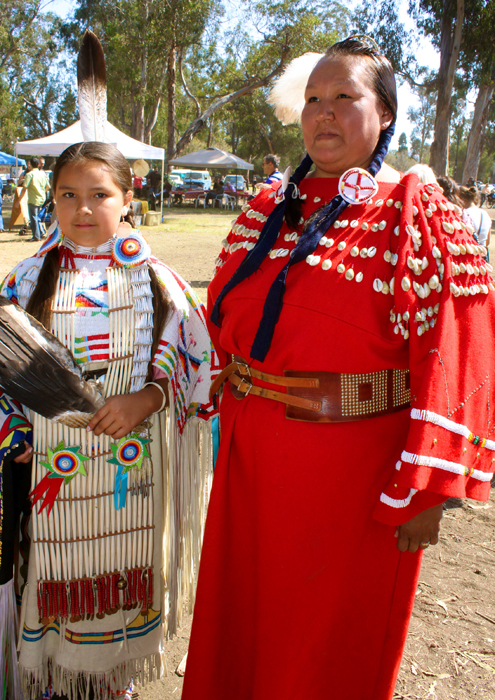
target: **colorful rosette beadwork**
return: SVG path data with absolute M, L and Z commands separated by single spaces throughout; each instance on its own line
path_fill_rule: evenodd
M 116 236 L 112 253 L 113 258 L 117 264 L 123 267 L 134 267 L 142 264 L 150 257 L 151 253 L 150 247 L 144 238 L 137 231 L 133 231 L 125 236 Z
M 122 466 L 126 472 L 135 467 L 140 470 L 144 457 L 150 457 L 145 447 L 149 440 L 139 437 L 136 433 L 122 438 L 116 445 L 111 443 L 111 447 L 113 454 L 113 458 L 108 460 L 109 463 L 117 464 Z
M 125 507 L 128 484 L 128 472 L 134 468 L 140 469 L 144 458 L 150 456 L 146 449 L 146 445 L 150 440 L 142 438 L 136 433 L 123 438 L 116 444 L 111 444 L 111 448 L 113 453 L 113 458 L 107 460 L 109 463 L 118 465 L 115 478 L 114 491 L 114 501 L 115 509 L 118 510 Z
M 80 453 L 81 446 L 67 447 L 66 448 L 63 441 L 58 444 L 54 450 L 48 447 L 47 450 L 48 462 L 39 462 L 49 471 L 37 485 L 31 494 L 33 505 L 44 496 L 44 499 L 39 511 L 46 507 L 49 514 L 59 491 L 63 484 L 69 483 L 74 476 L 78 473 L 88 476 L 82 463 L 90 458 Z

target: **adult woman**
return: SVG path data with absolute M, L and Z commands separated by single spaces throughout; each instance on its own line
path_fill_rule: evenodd
M 24 589 L 20 659 L 22 690 L 25 698 L 37 698 L 50 683 L 57 694 L 107 699 L 122 691 L 132 677 L 145 683 L 161 673 L 164 624 L 173 631 L 181 612 L 183 595 L 192 582 L 188 550 L 192 555 L 190 536 L 200 537 L 204 476 L 198 468 L 199 432 L 204 422 L 189 419 L 209 417 L 210 407 L 205 386 L 210 378 L 210 344 L 200 303 L 185 282 L 155 258 L 139 232 L 124 228 L 124 233 L 114 234 L 132 199 L 131 173 L 124 157 L 111 145 L 93 142 L 72 145 L 62 153 L 54 169 L 53 184 L 59 222 L 36 256 L 21 262 L 6 279 L 1 293 L 28 310 L 71 350 L 86 378 L 98 381 L 105 403 L 84 427 L 69 427 L 31 412 L 33 446 L 12 454 L 15 464 L 2 464 L 15 474 L 33 458 L 32 497 L 39 504 L 33 515 L 33 534 L 29 561 L 28 584 Z M 22 428 L 30 442 L 30 427 L 20 406 L 3 395 L 2 459 Z M 163 410 L 167 401 L 174 406 L 167 430 Z M 12 559 L 2 561 L 2 572 L 12 579 Z M 178 516 L 175 499 L 188 503 Z M 162 571 L 167 575 L 167 593 L 164 589 Z M 0 626 L 7 627 L 10 619 L 1 619 Z M 7 598 L 13 586 L 0 592 Z
M 475 186 L 468 187 L 460 186 L 458 190 L 459 197 L 464 208 L 464 212 L 473 228 L 476 239 L 479 243 L 485 246 L 489 246 L 492 222 L 490 217 L 486 211 L 480 208 L 480 194 Z
M 493 374 L 492 343 L 484 345 L 481 370 L 475 361 L 469 377 L 459 380 L 458 350 L 464 367 L 478 344 L 462 320 L 463 344 L 461 353 L 454 319 L 459 312 L 490 326 L 492 283 L 480 261 L 481 247 L 468 246 L 465 227 L 434 186 L 420 186 L 415 175 L 404 178 L 384 165 L 378 174 L 378 193 L 370 195 L 372 180 L 355 166 L 377 172 L 393 130 L 396 108 L 394 75 L 389 62 L 367 43 L 353 37 L 333 46 L 310 73 L 301 120 L 308 154 L 285 191 L 262 191 L 236 222 L 220 256 L 217 274 L 209 289 L 210 331 L 222 365 L 239 358 L 228 370 L 221 403 L 221 443 L 207 521 L 183 700 L 298 700 L 302 699 L 387 700 L 392 697 L 421 563 L 421 549 L 437 542 L 443 501 L 452 494 L 487 498 L 492 454 L 460 436 L 455 420 L 483 433 L 488 413 L 486 374 Z M 340 181 L 355 191 L 362 202 L 348 206 L 338 194 Z M 468 260 L 471 274 L 455 270 L 449 248 Z M 483 398 L 473 411 L 473 393 L 479 385 Z M 313 160 L 316 170 L 305 178 Z

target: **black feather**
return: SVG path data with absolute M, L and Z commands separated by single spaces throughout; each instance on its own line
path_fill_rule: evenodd
M 56 419 L 71 413 L 94 413 L 103 403 L 101 396 L 93 386 L 84 381 L 82 374 L 69 350 L 65 347 L 35 319 L 21 308 L 5 298 L 0 297 L 0 387 L 11 397 L 36 412 L 50 419 Z

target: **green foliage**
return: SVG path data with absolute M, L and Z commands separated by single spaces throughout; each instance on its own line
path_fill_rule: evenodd
M 54 15 L 43 11 L 45 5 L 38 0 L 3 0 L 0 9 L 0 139 L 11 146 L 13 141 L 22 138 L 50 134 L 53 129 L 53 119 L 60 97 L 65 91 L 69 79 L 64 67 L 65 62 L 61 54 L 62 47 L 58 38 L 60 19 Z
M 103 45 L 107 65 L 108 99 L 109 120 L 138 136 L 136 122 L 140 110 L 144 110 L 145 129 L 153 120 L 154 110 L 164 96 L 164 84 L 167 73 L 167 60 L 172 45 L 182 52 L 199 44 L 209 21 L 213 21 L 219 7 L 212 0 L 79 0 L 72 22 L 65 24 L 62 31 L 69 48 L 77 50 L 82 32 L 90 24 Z
M 400 149 L 396 151 L 394 150 L 389 151 L 385 159 L 386 163 L 400 172 L 405 172 L 411 167 L 417 164 L 416 160 L 408 155 L 407 150 L 400 150 Z
M 398 150 L 401 151 L 405 151 L 407 154 L 408 150 L 407 141 L 407 136 L 405 132 L 402 132 L 399 137 L 399 146 Z
M 198 108 L 204 112 L 222 96 L 231 94 L 246 85 L 254 84 L 305 51 L 322 51 L 347 32 L 348 10 L 337 2 L 315 3 L 308 0 L 276 0 L 270 3 L 246 0 L 237 5 L 237 19 L 224 32 L 225 13 L 221 4 L 208 0 L 159 0 L 152 2 L 139 0 L 79 0 L 72 22 L 62 28 L 68 44 L 75 49 L 82 29 L 90 24 L 102 42 L 107 60 L 109 119 L 138 138 L 135 114 L 144 109 L 144 120 L 155 145 L 166 146 L 169 140 L 168 102 L 174 100 L 176 125 L 175 142 L 198 115 Z M 247 158 L 262 157 L 267 151 L 267 138 L 296 161 L 303 151 L 299 126 L 282 128 L 265 102 L 266 88 L 261 88 L 229 104 L 206 119 L 203 127 L 193 139 L 200 146 L 221 144 Z M 167 61 L 174 47 L 178 58 L 174 95 L 167 94 L 167 80 L 171 76 Z M 179 67 L 181 61 L 186 88 L 196 99 L 191 98 L 182 84 Z
M 407 113 L 408 117 L 414 126 L 411 142 L 412 148 L 411 155 L 417 157 L 418 161 L 422 163 L 427 163 L 429 158 L 429 152 L 428 141 L 432 135 L 435 117 L 436 92 L 423 88 L 419 88 L 415 91 L 419 99 L 419 107 L 415 108 L 409 107 Z
M 77 96 L 72 87 L 69 85 L 58 105 L 55 117 L 54 130 L 59 131 L 67 127 L 73 123 L 78 119 L 78 111 Z

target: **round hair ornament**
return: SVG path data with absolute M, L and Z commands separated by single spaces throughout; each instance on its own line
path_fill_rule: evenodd
M 116 236 L 114 242 L 112 256 L 116 263 L 122 267 L 128 268 L 140 265 L 147 261 L 151 254 L 150 247 L 142 235 L 137 231 L 134 230 L 125 236 Z
M 350 204 L 361 204 L 366 202 L 372 198 L 378 191 L 378 184 L 373 176 L 367 171 L 361 168 L 351 168 L 343 173 L 339 181 L 339 193 L 346 202 Z

